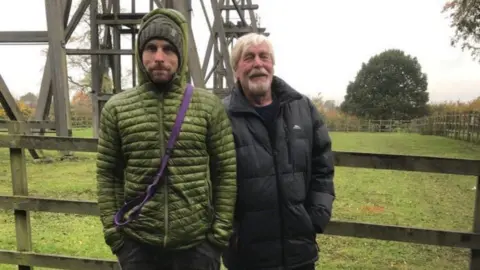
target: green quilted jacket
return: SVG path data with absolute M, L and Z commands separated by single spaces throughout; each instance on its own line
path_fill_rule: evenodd
M 97 174 L 98 204 L 106 242 L 114 254 L 122 245 L 125 234 L 145 243 L 172 249 L 182 249 L 190 247 L 205 239 L 220 247 L 226 247 L 232 231 L 233 216 L 236 199 L 236 158 L 234 142 L 229 120 L 219 98 L 204 89 L 195 88 L 182 128 L 166 170 L 168 180 L 158 187 L 156 194 L 143 208 L 140 217 L 120 229 L 115 228 L 113 220 L 115 214 L 125 202 L 134 198 L 146 190 L 158 168 L 178 111 L 186 84 L 188 49 L 188 43 L 184 42 L 182 61 L 170 91 L 158 91 L 148 79 L 137 51 L 136 59 L 139 67 L 138 78 L 139 86 L 124 91 L 111 97 L 102 109 L 98 139 Z M 169 16 L 180 25 L 183 31 L 184 40 L 187 41 L 187 22 L 181 14 L 173 10 L 155 10 L 142 19 L 141 30 L 151 16 L 157 13 L 163 13 Z

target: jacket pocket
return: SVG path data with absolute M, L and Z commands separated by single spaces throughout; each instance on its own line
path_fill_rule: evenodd
M 205 182 L 205 190 L 207 197 L 206 195 L 207 200 L 206 205 L 206 210 L 208 217 L 208 222 L 213 222 L 214 216 L 213 196 L 213 186 L 211 178 L 211 174 L 210 169 L 207 169 L 207 174 Z
M 308 232 L 313 234 L 316 235 L 314 224 L 312 219 L 310 215 L 303 204 L 300 205 L 302 211 L 301 212 L 304 218 L 305 224 L 307 226 L 308 230 Z
M 291 229 L 292 233 L 298 236 L 306 237 L 310 239 L 315 233 L 314 226 L 310 217 L 310 216 L 305 208 L 302 203 L 297 203 L 299 204 L 292 205 L 288 207 L 288 211 L 284 211 L 285 215 L 284 218 L 285 226 Z

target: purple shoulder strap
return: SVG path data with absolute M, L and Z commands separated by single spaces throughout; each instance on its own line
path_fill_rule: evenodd
M 139 216 L 141 209 L 147 201 L 151 199 L 155 193 L 158 185 L 163 177 L 162 177 L 168 161 L 172 153 L 177 138 L 180 132 L 183 121 L 190 102 L 191 97 L 193 93 L 193 88 L 191 84 L 187 84 L 187 85 L 179 111 L 177 114 L 176 121 L 172 129 L 172 131 L 165 150 L 165 153 L 162 158 L 160 167 L 155 176 L 153 183 L 148 186 L 146 193 L 145 193 L 126 203 L 122 207 L 114 216 L 114 222 L 116 226 L 123 226 Z M 126 221 L 121 221 L 127 212 L 132 211 Z

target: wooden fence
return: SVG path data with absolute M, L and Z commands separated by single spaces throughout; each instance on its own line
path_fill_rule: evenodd
M 326 119 L 327 126 L 330 131 L 345 132 L 401 132 L 440 136 L 476 143 L 480 143 L 480 112 L 468 112 L 464 113 L 450 113 L 438 114 L 410 120 L 365 120 L 347 117 L 341 118 Z
M 342 118 L 326 119 L 326 124 L 329 131 L 342 132 L 410 132 L 410 125 L 411 121 L 407 120 L 365 120 L 353 118 L 346 117 Z
M 22 135 L 29 127 L 29 123 L 23 122 L 10 122 L 9 135 L 0 135 L 0 148 L 9 148 L 10 153 L 13 195 L 0 195 L 0 208 L 14 211 L 17 243 L 17 250 L 0 250 L 0 263 L 18 265 L 20 269 L 31 269 L 30 266 L 36 266 L 65 269 L 120 269 L 116 261 L 66 256 L 55 254 L 43 254 L 32 252 L 32 243 L 29 211 L 37 211 L 99 216 L 99 210 L 95 201 L 86 201 L 64 200 L 28 196 L 25 149 L 38 149 L 64 151 L 95 152 L 97 148 L 97 139 L 93 139 L 65 137 L 53 137 L 29 135 Z M 354 237 L 452 247 L 471 249 L 471 269 L 480 269 L 480 189 L 477 189 L 474 214 L 473 233 L 405 227 L 342 221 L 331 221 L 325 234 L 341 236 Z M 346 152 L 335 152 L 335 166 L 343 166 L 361 168 L 383 169 L 477 176 L 477 185 L 480 185 L 480 160 L 470 160 L 426 157 Z
M 426 135 L 431 135 L 442 136 L 475 143 L 480 143 L 480 112 L 470 112 L 468 113 L 448 113 L 435 115 L 412 120 L 410 127 L 410 131 Z
M 91 116 L 87 116 L 79 114 L 72 114 L 71 117 L 72 128 L 91 128 L 93 125 L 93 120 Z
M 91 128 L 93 125 L 93 121 L 91 116 L 87 116 L 80 114 L 72 113 L 70 117 L 72 128 Z M 34 133 L 55 133 L 55 122 L 53 116 L 51 120 L 46 121 L 28 120 L 32 123 L 35 122 L 39 123 L 33 130 Z M 9 119 L 0 119 L 0 132 L 7 132 Z M 42 130 L 40 130 L 40 123 L 49 123 L 42 126 Z
M 480 143 L 480 112 L 473 112 L 471 113 L 449 113 L 419 118 L 411 120 L 397 120 L 393 119 L 385 120 L 365 120 L 352 117 L 334 117 L 325 119 L 327 127 L 330 131 L 343 132 L 396 132 L 421 133 L 419 134 L 442 136 L 478 143 Z M 91 128 L 93 124 L 91 116 L 84 115 L 79 113 L 72 112 L 71 117 L 72 128 Z M 0 119 L 0 132 L 6 132 L 8 120 L 4 120 Z M 49 133 L 55 133 L 55 128 L 54 121 L 50 121 L 48 127 L 44 132 Z

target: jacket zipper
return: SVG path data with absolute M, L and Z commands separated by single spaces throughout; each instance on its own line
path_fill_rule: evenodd
M 168 221 L 169 223 L 168 214 L 168 185 L 169 179 L 167 175 L 167 171 L 166 168 L 163 174 L 164 180 L 164 233 L 163 246 L 165 247 L 167 246 L 168 234 Z M 164 97 L 163 93 L 161 94 L 160 95 L 160 100 L 159 105 L 160 107 L 158 111 L 160 124 L 160 136 L 159 134 L 161 153 L 165 152 L 164 127 L 163 123 L 164 123 L 163 119 Z M 160 156 L 162 157 L 163 154 Z
M 283 196 L 281 189 L 281 183 L 279 178 L 279 174 L 277 162 L 277 153 L 275 149 L 274 152 L 274 164 L 276 176 L 277 188 L 277 194 L 278 200 L 277 198 L 279 210 L 280 223 L 281 225 L 280 229 L 281 245 L 282 255 L 281 262 L 282 260 L 282 265 L 285 265 L 285 257 L 284 236 L 284 221 L 282 204 Z
M 169 221 L 168 216 L 168 177 L 165 177 L 164 192 L 164 204 L 165 202 L 164 221 L 165 233 L 164 238 L 164 247 L 168 246 L 167 245 L 168 233 L 168 225 Z
M 282 252 L 281 259 L 282 265 L 286 266 L 285 265 L 285 255 L 284 232 L 284 221 L 282 203 L 283 198 L 283 194 L 281 188 L 281 183 L 279 177 L 279 173 L 277 161 L 276 139 L 276 126 L 274 126 L 270 129 L 267 128 L 270 136 L 270 143 L 272 151 L 273 157 L 274 166 L 276 182 L 277 186 L 277 197 L 278 209 L 280 221 L 280 228 L 281 248 Z M 278 119 L 278 114 L 277 117 Z

